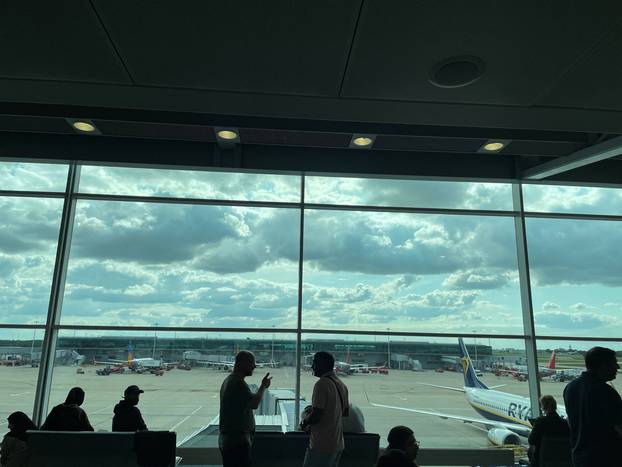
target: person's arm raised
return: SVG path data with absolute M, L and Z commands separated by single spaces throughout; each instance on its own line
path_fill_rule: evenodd
M 251 399 L 251 403 L 250 405 L 252 409 L 257 409 L 263 397 L 265 390 L 270 387 L 271 381 L 270 373 L 267 373 L 262 380 L 261 384 L 258 390 Z

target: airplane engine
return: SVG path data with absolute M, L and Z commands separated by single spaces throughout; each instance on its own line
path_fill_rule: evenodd
M 488 439 L 494 444 L 499 446 L 508 445 L 519 445 L 521 444 L 519 435 L 507 429 L 503 428 L 493 428 L 488 431 Z

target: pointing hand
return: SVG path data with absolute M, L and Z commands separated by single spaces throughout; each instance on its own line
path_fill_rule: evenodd
M 270 373 L 267 373 L 262 380 L 261 385 L 262 388 L 269 388 L 271 384 L 271 380 Z

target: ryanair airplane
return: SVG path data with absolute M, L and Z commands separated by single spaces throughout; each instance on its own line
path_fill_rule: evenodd
M 437 416 L 444 419 L 449 419 L 482 425 L 488 430 L 488 439 L 496 445 L 521 445 L 519 435 L 528 436 L 531 429 L 530 419 L 533 418 L 529 398 L 496 390 L 485 385 L 477 376 L 462 338 L 459 338 L 460 354 L 464 375 L 464 388 L 457 388 L 434 385 L 429 386 L 462 392 L 473 409 L 484 418 L 467 417 L 441 413 L 433 411 L 383 405 L 370 402 L 373 406 Z M 558 406 L 558 414 L 565 418 L 566 414 L 564 407 Z

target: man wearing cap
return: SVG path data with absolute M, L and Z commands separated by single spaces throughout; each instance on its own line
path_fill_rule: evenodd
M 148 430 L 142 416 L 140 410 L 136 407 L 139 401 L 139 395 L 145 392 L 135 385 L 131 385 L 126 388 L 124 392 L 124 399 L 117 404 L 114 409 L 114 415 L 112 423 L 112 432 L 130 432 Z

